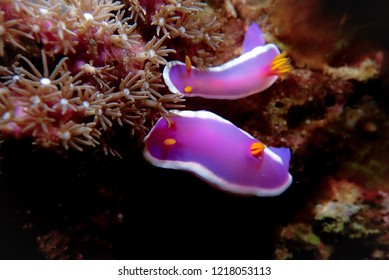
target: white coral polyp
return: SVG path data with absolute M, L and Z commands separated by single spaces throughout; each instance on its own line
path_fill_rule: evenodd
M 40 80 L 40 84 L 44 86 L 47 86 L 51 84 L 51 80 L 47 78 L 41 78 Z
M 92 21 L 94 18 L 92 14 L 86 12 L 86 13 L 83 14 L 84 18 L 88 21 Z

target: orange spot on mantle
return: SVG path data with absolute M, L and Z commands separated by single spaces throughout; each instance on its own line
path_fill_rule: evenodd
M 251 146 L 250 148 L 251 152 L 252 155 L 257 158 L 262 154 L 262 152 L 265 148 L 264 144 L 260 142 L 254 142 Z
M 175 144 L 176 144 L 176 140 L 172 138 L 168 138 L 164 140 L 164 145 L 167 146 L 171 146 Z
M 187 93 L 191 93 L 193 89 L 193 87 L 191 86 L 187 86 L 184 88 L 184 92 Z

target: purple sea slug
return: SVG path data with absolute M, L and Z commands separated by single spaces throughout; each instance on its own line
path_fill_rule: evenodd
M 292 69 L 290 64 L 284 53 L 280 53 L 279 49 L 273 44 L 265 44 L 260 28 L 256 23 L 252 23 L 246 32 L 243 44 L 243 51 L 242 55 L 222 65 L 209 68 L 205 70 L 192 66 L 190 58 L 187 55 L 185 63 L 178 61 L 171 61 L 164 67 L 163 76 L 166 84 L 171 92 L 189 97 L 197 96 L 212 99 L 239 99 L 266 90 L 281 76 Z
M 183 170 L 191 172 L 218 189 L 235 194 L 250 196 L 272 196 L 279 195 L 289 187 L 292 182 L 292 177 L 288 171 L 291 154 L 289 148 L 280 148 L 268 147 L 247 133 L 221 117 L 209 111 L 170 111 L 173 115 L 168 121 L 164 118 L 160 119 L 145 138 L 144 158 L 152 164 L 159 167 Z

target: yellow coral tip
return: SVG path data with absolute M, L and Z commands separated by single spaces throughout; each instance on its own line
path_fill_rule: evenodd
M 172 138 L 168 138 L 164 140 L 164 145 L 168 146 L 172 146 L 172 145 L 176 144 L 176 140 Z
M 187 93 L 191 93 L 193 89 L 193 87 L 191 86 L 187 86 L 184 88 L 184 92 Z
M 252 155 L 257 158 L 261 155 L 262 152 L 265 148 L 264 144 L 260 142 L 256 142 L 252 144 L 250 148 L 251 152 Z

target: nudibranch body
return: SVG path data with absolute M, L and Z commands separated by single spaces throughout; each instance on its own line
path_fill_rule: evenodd
M 192 97 L 196 96 L 213 99 L 238 99 L 263 91 L 272 85 L 277 79 L 281 75 L 291 70 L 288 60 L 279 50 L 274 44 L 265 44 L 263 38 L 262 33 L 258 26 L 254 23 L 247 30 L 243 44 L 243 51 L 242 55 L 222 65 L 209 68 L 205 70 L 199 69 L 191 65 L 190 59 L 187 56 L 186 63 L 175 61 L 169 62 L 165 67 L 163 73 L 163 77 L 167 86 L 172 93 L 181 94 L 188 97 Z
M 221 190 L 237 194 L 256 196 L 274 196 L 282 193 L 292 183 L 292 177 L 289 173 L 290 150 L 286 148 L 279 148 L 267 147 L 259 141 L 230 122 L 215 114 L 207 111 L 171 111 L 175 116 L 171 117 L 170 124 L 163 118 L 159 119 L 145 139 L 144 157 L 152 164 L 159 167 L 183 170 L 191 172 L 212 185 Z

